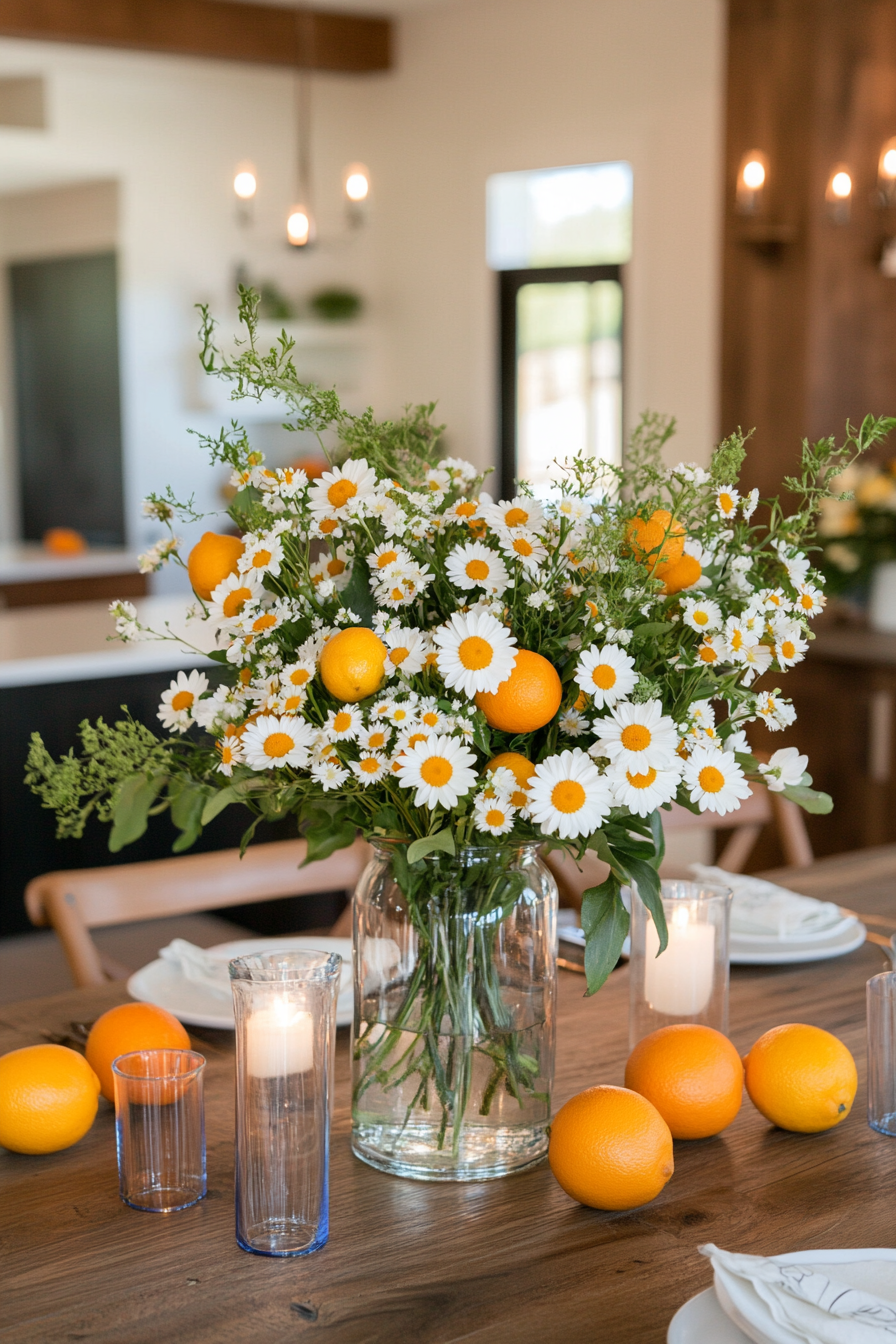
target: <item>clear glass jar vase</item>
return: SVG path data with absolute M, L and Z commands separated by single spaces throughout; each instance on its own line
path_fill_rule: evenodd
M 354 901 L 353 1151 L 366 1163 L 391 1173 L 424 1180 L 481 1180 L 502 1176 L 537 1163 L 547 1153 L 554 1060 L 557 886 L 536 845 L 468 847 L 451 857 L 441 852 L 409 867 L 406 845 L 379 843 L 359 884 Z

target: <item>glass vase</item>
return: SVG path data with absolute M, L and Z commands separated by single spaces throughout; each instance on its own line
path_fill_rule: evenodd
M 453 857 L 439 852 L 409 867 L 406 845 L 379 843 L 358 887 L 354 903 L 353 1150 L 360 1159 L 384 1171 L 423 1180 L 484 1180 L 519 1171 L 541 1160 L 547 1152 L 554 1059 L 557 886 L 536 845 L 467 847 Z

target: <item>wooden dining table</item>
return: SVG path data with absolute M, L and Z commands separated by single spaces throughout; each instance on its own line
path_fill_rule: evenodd
M 233 1198 L 233 1034 L 197 1029 L 193 1042 L 207 1057 L 208 1195 L 199 1205 L 168 1216 L 134 1211 L 118 1198 L 113 1108 L 104 1101 L 90 1134 L 69 1150 L 37 1158 L 0 1150 L 0 1340 L 132 1344 L 324 1341 L 331 1344 L 483 1344 L 487 1341 L 661 1344 L 675 1310 L 711 1282 L 711 1269 L 697 1248 L 707 1241 L 735 1251 L 767 1255 L 809 1248 L 896 1246 L 896 1140 L 870 1130 L 865 1115 L 865 982 L 889 965 L 880 946 L 870 943 L 836 960 L 797 965 L 731 968 L 730 1035 L 742 1053 L 766 1030 L 783 1022 L 807 1022 L 834 1032 L 854 1052 L 860 1087 L 850 1116 L 830 1132 L 802 1136 L 773 1128 L 746 1100 L 732 1126 L 715 1139 L 675 1143 L 675 1173 L 657 1200 L 630 1212 L 603 1213 L 574 1203 L 557 1185 L 546 1162 L 520 1175 L 486 1183 L 429 1184 L 388 1176 L 361 1163 L 350 1152 L 349 1042 L 339 1031 L 332 1145 L 330 1240 L 308 1258 L 272 1259 L 246 1254 L 235 1242 Z M 594 1083 L 622 1084 L 627 1050 L 629 975 L 622 965 L 595 997 L 585 999 L 583 978 L 567 970 L 560 974 L 555 1107 Z M 789 887 L 876 917 L 868 929 L 896 929 L 896 845 L 828 859 L 785 877 Z M 128 999 L 121 982 L 0 1007 L 0 1053 L 41 1041 Z

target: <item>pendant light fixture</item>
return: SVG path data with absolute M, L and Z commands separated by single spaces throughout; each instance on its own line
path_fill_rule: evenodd
M 296 74 L 294 85 L 294 98 L 298 145 L 297 166 L 297 192 L 296 201 L 289 209 L 286 226 L 287 240 L 292 247 L 303 248 L 310 246 L 314 241 L 316 232 L 312 201 L 311 156 L 312 103 L 311 70 L 303 69 Z

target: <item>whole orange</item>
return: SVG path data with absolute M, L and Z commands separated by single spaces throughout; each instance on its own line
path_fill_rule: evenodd
M 657 1030 L 640 1041 L 630 1055 L 625 1072 L 625 1085 L 647 1098 L 662 1115 L 675 1139 L 699 1139 L 717 1134 L 733 1121 L 741 1107 L 744 1082 L 744 1068 L 736 1049 L 727 1037 L 710 1027 L 694 1024 L 675 1024 Z
M 667 1183 L 674 1171 L 672 1135 L 664 1119 L 648 1100 L 630 1089 L 608 1086 L 596 1086 L 583 1091 L 566 1103 L 552 1120 L 548 1160 L 555 1178 L 570 1197 L 588 1206 L 605 1210 L 623 1210 L 637 1207 L 654 1199 Z
M 79 1141 L 93 1124 L 98 1108 L 99 1081 L 88 1062 L 77 1052 L 61 1045 L 43 1044 L 13 1050 L 0 1058 L 0 1145 L 12 1151 L 27 1154 L 46 1154 L 64 1149 Z
M 65 555 L 77 555 L 86 552 L 88 548 L 87 542 L 83 535 L 75 529 L 67 527 L 55 527 L 47 530 L 43 535 L 42 539 L 44 548 L 51 554 L 60 556 Z
M 114 1101 L 114 1088 L 111 1064 L 118 1056 L 141 1050 L 156 1049 L 190 1049 L 190 1039 L 183 1025 L 168 1011 L 154 1005 L 142 1003 L 128 1003 L 110 1009 L 95 1021 L 88 1036 L 85 1052 L 87 1060 L 99 1079 L 102 1094 L 107 1100 Z
M 387 649 L 382 640 L 370 629 L 363 627 L 351 627 L 342 630 L 329 639 L 321 652 L 319 665 L 321 678 L 326 689 L 337 699 L 343 702 L 356 702 L 376 693 L 383 681 Z
M 663 575 L 664 579 L 664 595 L 669 596 L 693 585 L 702 576 L 702 567 L 699 561 L 687 554 L 683 554 L 680 558 L 666 569 Z
M 518 650 L 515 659 L 514 670 L 494 693 L 480 692 L 475 697 L 476 704 L 482 711 L 489 725 L 507 733 L 526 733 L 534 731 L 548 723 L 556 714 L 562 700 L 562 686 L 559 675 L 551 663 L 541 655 L 528 650 Z
M 244 543 L 235 536 L 205 532 L 190 552 L 187 563 L 188 575 L 192 586 L 197 595 L 204 600 L 210 600 L 214 589 L 231 574 L 237 572 L 238 562 L 244 550 Z
M 520 787 L 511 797 L 512 804 L 516 807 L 522 808 L 528 805 L 528 795 L 526 791 L 529 780 L 534 773 L 535 767 L 533 763 L 520 753 L 512 752 L 499 753 L 485 765 L 485 771 L 490 772 L 499 768 L 505 768 L 510 770 Z
M 769 1030 L 755 1043 L 745 1059 L 745 1082 L 750 1099 L 764 1117 L 781 1128 L 797 1132 L 811 1133 L 829 1129 L 845 1120 L 852 1106 L 857 1088 L 857 1074 L 854 1059 L 845 1045 L 834 1035 L 818 1027 L 802 1024 L 785 1024 Z
M 639 516 L 632 518 L 626 526 L 626 538 L 635 557 L 659 577 L 664 577 L 666 571 L 682 556 L 686 532 L 684 525 L 673 517 L 668 510 L 658 509 L 646 520 Z

